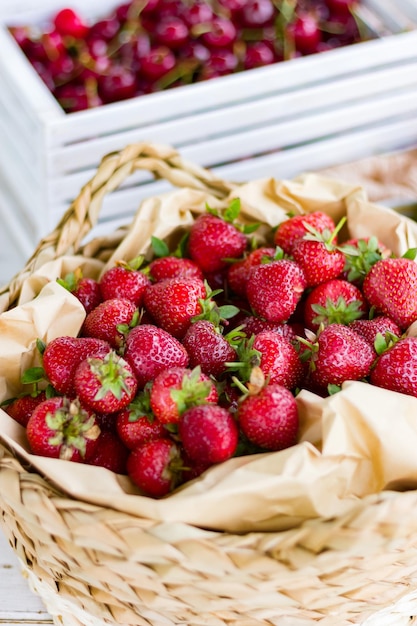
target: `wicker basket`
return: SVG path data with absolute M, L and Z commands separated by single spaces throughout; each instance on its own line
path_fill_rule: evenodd
M 415 623 L 417 566 L 417 491 L 385 491 L 362 498 L 344 515 L 326 519 L 311 519 L 282 531 L 234 533 L 204 529 L 187 523 L 157 521 L 75 499 L 57 489 L 4 444 L 0 444 L 0 502 L 2 529 L 19 559 L 32 587 L 42 598 L 55 623 L 70 626 L 139 625 L 152 626 L 305 626 L 315 624 L 341 626 L 349 624 L 398 625 Z M 17 303 L 23 280 L 48 260 L 79 251 L 107 258 L 124 237 L 124 230 L 82 247 L 82 240 L 96 224 L 103 198 L 138 168 L 145 169 L 177 186 L 201 190 L 221 199 L 228 195 L 237 185 L 220 180 L 209 172 L 186 162 L 170 147 L 141 144 L 127 147 L 119 153 L 106 156 L 93 179 L 85 186 L 51 235 L 42 241 L 25 267 L 2 291 L 9 310 Z

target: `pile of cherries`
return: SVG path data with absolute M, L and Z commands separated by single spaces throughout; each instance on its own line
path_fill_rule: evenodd
M 191 2 L 187 0 L 132 0 L 117 6 L 111 13 L 91 23 L 69 7 L 59 10 L 44 26 L 11 26 L 10 31 L 26 56 L 64 109 L 68 113 L 192 83 L 198 82 L 356 43 L 366 38 L 358 27 L 355 10 L 361 0 L 220 0 Z

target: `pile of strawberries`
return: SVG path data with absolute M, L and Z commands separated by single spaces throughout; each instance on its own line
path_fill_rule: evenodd
M 240 218 L 240 201 L 236 199 L 222 212 L 209 209 L 197 217 L 174 251 L 158 238 L 151 238 L 152 258 L 147 261 L 141 256 L 127 262 L 119 260 L 96 280 L 75 272 L 58 281 L 83 304 L 87 315 L 77 337 L 65 336 L 38 345 L 42 365 L 24 372 L 22 394 L 3 403 L 4 410 L 25 428 L 32 453 L 103 467 L 129 476 L 143 494 L 160 498 L 215 465 L 235 456 L 284 449 L 297 443 L 299 427 L 296 396 L 303 387 L 324 397 L 337 392 L 345 380 L 356 380 L 417 397 L 417 339 L 405 332 L 417 318 L 417 276 L 416 249 L 398 258 L 374 237 L 339 241 L 345 218 L 337 224 L 322 211 L 290 217 L 269 232 L 267 240 L 257 237 L 258 224 L 245 224 Z

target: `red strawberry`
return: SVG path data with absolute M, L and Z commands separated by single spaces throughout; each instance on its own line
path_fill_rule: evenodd
M 197 217 L 190 229 L 188 244 L 188 252 L 190 256 L 198 265 L 204 273 L 211 273 L 226 267 L 228 263 L 227 259 L 234 258 L 236 259 L 242 256 L 247 246 L 247 237 L 231 222 L 227 221 L 221 217 L 210 213 L 206 213 Z
M 193 261 L 187 258 L 172 256 L 167 256 L 155 259 L 149 264 L 149 275 L 155 282 L 168 278 L 189 278 L 203 280 L 204 276 L 200 267 Z
M 374 264 L 365 278 L 363 284 L 363 292 L 368 302 L 377 312 L 390 317 L 403 330 L 407 329 L 417 318 L 417 263 L 408 257 L 382 259 Z
M 51 384 L 57 392 L 63 395 L 75 396 L 74 379 L 75 371 L 81 361 L 88 357 L 101 357 L 108 353 L 111 349 L 110 345 L 106 340 L 87 337 L 60 336 L 50 341 L 46 346 L 43 353 L 43 367 L 46 375 Z
M 231 362 L 236 360 L 236 352 L 233 346 L 221 332 L 220 328 L 215 326 L 213 323 L 207 320 L 198 320 L 191 325 L 184 337 L 182 342 L 189 356 L 189 363 L 192 368 L 199 365 L 205 374 L 219 378 L 226 369 L 226 363 Z
M 307 214 L 295 215 L 278 225 L 274 235 L 274 241 L 275 245 L 280 247 L 286 254 L 292 254 L 293 246 L 296 241 L 304 236 L 308 231 L 308 226 L 311 226 L 321 233 L 325 230 L 333 231 L 335 228 L 335 223 L 331 217 L 321 211 L 318 211 Z
M 326 239 L 320 240 L 312 240 L 303 238 L 294 243 L 292 255 L 294 260 L 302 267 L 307 283 L 307 287 L 311 287 L 332 279 L 337 278 L 343 270 L 345 265 L 345 256 L 330 242 Z
M 81 268 L 79 268 L 73 272 L 68 273 L 63 279 L 57 279 L 58 283 L 72 293 L 82 304 L 87 314 L 96 307 L 102 300 L 101 290 L 97 280 L 92 278 L 83 276 Z
M 172 367 L 161 372 L 154 380 L 150 392 L 150 405 L 153 412 L 157 419 L 164 424 L 167 423 L 177 423 L 186 409 L 200 404 L 217 402 L 218 396 L 216 387 L 212 379 L 201 371 L 199 367 L 192 369 L 181 367 Z
M 370 377 L 370 381 L 373 385 L 412 396 L 417 396 L 417 337 L 407 337 L 401 339 L 389 348 L 378 357 L 374 367 L 371 372 Z
M 269 382 L 279 384 L 289 389 L 293 389 L 300 385 L 303 377 L 304 368 L 297 351 L 293 344 L 286 338 L 274 331 L 270 331 L 266 330 L 259 333 L 255 336 L 252 346 L 253 349 L 259 351 L 260 355 L 259 366 Z
M 106 430 L 101 432 L 97 441 L 97 444 L 91 456 L 86 461 L 88 465 L 104 467 L 118 474 L 127 475 L 127 461 L 129 454 L 129 450 L 120 439 L 116 433 L 112 431 Z
M 271 322 L 280 323 L 286 322 L 295 310 L 298 303 L 306 287 L 306 280 L 302 268 L 293 260 L 282 259 L 259 265 L 251 271 L 247 285 L 247 298 L 255 314 Z
M 339 385 L 348 380 L 359 380 L 368 376 L 375 358 L 375 352 L 366 340 L 347 326 L 334 323 L 326 327 L 319 333 L 316 344 L 312 346 L 312 358 L 310 362 L 310 375 L 312 383 L 324 389 L 329 385 Z
M 294 397 L 288 389 L 278 384 L 269 384 L 254 395 L 249 395 L 240 402 L 237 417 L 241 430 L 250 442 L 268 450 L 280 450 L 296 444 L 298 435 L 299 422 L 297 405 Z
M 26 427 L 30 417 L 37 405 L 46 400 L 46 393 L 42 391 L 34 395 L 26 394 L 16 397 L 2 407 L 6 413 L 22 426 Z
M 36 407 L 29 419 L 26 430 L 29 445 L 32 453 L 38 455 L 79 462 L 83 462 L 92 454 L 97 443 L 100 431 L 94 414 L 81 407 L 78 400 L 71 400 L 66 397 L 56 396 L 41 403 Z
M 74 373 L 74 384 L 77 395 L 83 405 L 98 413 L 113 413 L 119 411 L 128 405 L 133 399 L 137 390 L 137 383 L 135 375 L 130 365 L 114 351 L 110 351 L 104 357 L 89 357 L 80 362 Z
M 131 301 L 139 308 L 142 306 L 144 293 L 147 286 L 151 284 L 149 277 L 144 273 L 138 269 L 143 261 L 142 256 L 129 262 L 125 262 L 121 260 L 117 261 L 116 265 L 106 270 L 102 275 L 99 282 L 103 300 L 118 299 L 127 299 Z
M 138 310 L 135 304 L 131 301 L 125 298 L 112 298 L 114 299 L 105 300 L 89 313 L 84 321 L 81 331 L 81 335 L 85 337 L 94 337 L 102 339 L 108 342 L 113 348 L 117 349 L 121 347 L 124 341 L 126 333 L 131 326 L 135 325 L 138 315 Z
M 143 389 L 147 382 L 152 381 L 160 372 L 169 367 L 175 366 L 186 367 L 189 362 L 189 357 L 185 348 L 178 340 L 165 330 L 151 324 L 142 324 L 130 330 L 126 338 L 124 357 L 133 369 L 137 379 L 139 389 Z
M 189 408 L 183 414 L 179 423 L 179 435 L 186 453 L 189 458 L 205 466 L 225 461 L 233 456 L 236 452 L 238 440 L 238 428 L 232 416 L 228 410 L 216 404 L 204 404 Z
M 306 299 L 304 305 L 304 323 L 307 328 L 313 331 L 317 331 L 321 324 L 327 325 L 335 323 L 344 324 L 348 324 L 354 320 L 364 317 L 368 311 L 368 305 L 362 293 L 358 287 L 347 281 L 340 279 L 334 279 L 318 285 L 311 290 Z
M 275 248 L 263 246 L 252 251 L 246 257 L 231 264 L 227 271 L 227 281 L 229 286 L 233 291 L 236 294 L 242 297 L 246 297 L 246 287 L 249 274 L 252 268 L 257 266 L 264 262 L 265 259 L 270 259 L 274 258 L 276 252 Z
M 378 316 L 372 319 L 358 319 L 349 324 L 349 327 L 359 334 L 368 341 L 374 347 L 377 335 L 380 334 L 385 337 L 387 333 L 399 338 L 401 336 L 402 332 L 399 326 L 390 318 L 386 316 Z
M 201 301 L 206 298 L 206 288 L 203 282 L 198 279 L 182 278 L 163 279 L 162 280 L 147 287 L 144 296 L 144 304 L 146 309 L 155 321 L 156 324 L 177 338 L 181 339 L 184 335 L 191 323 L 192 318 L 202 312 L 202 306 Z
M 120 439 L 131 450 L 148 441 L 162 438 L 166 436 L 167 432 L 162 423 L 158 421 L 150 409 L 150 391 L 146 389 L 138 394 L 127 407 L 116 414 L 116 429 Z
M 294 325 L 290 323 L 278 324 L 264 320 L 256 316 L 248 315 L 241 320 L 242 331 L 249 337 L 258 334 L 263 331 L 268 330 L 276 332 L 291 341 L 295 340 L 297 334 L 299 334 L 299 328 L 295 329 Z
M 174 490 L 181 480 L 181 469 L 183 465 L 179 446 L 173 441 L 169 439 L 159 439 L 145 443 L 131 451 L 128 458 L 127 465 L 127 472 L 132 481 L 147 495 L 157 498 L 163 497 Z

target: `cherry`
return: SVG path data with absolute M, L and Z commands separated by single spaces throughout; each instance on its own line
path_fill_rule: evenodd
M 334 14 L 351 14 L 352 10 L 359 4 L 359 0 L 325 0 L 325 4 L 326 4 L 330 12 Z
M 56 89 L 55 96 L 65 111 L 70 113 L 93 108 L 102 105 L 103 103 L 97 94 L 96 90 L 87 84 L 81 85 L 67 84 Z
M 277 14 L 276 10 L 271 0 L 248 0 L 241 9 L 238 14 L 239 21 L 244 27 L 255 28 L 273 24 L 275 18 Z
M 182 14 L 182 16 L 185 22 L 189 27 L 203 25 L 211 21 L 213 17 L 213 11 L 209 4 L 205 2 L 196 2 L 185 8 Z
M 121 26 L 120 21 L 114 16 L 95 22 L 90 28 L 87 36 L 87 40 L 92 39 L 101 39 L 108 42 L 112 40 L 117 34 Z
M 76 74 L 77 68 L 76 62 L 69 56 L 62 56 L 48 63 L 47 67 L 54 81 L 54 85 L 60 85 L 64 83 L 68 83 Z
M 237 32 L 236 28 L 231 20 L 215 16 L 211 22 L 209 23 L 207 32 L 202 33 L 201 38 L 204 44 L 211 48 L 225 48 L 233 45 L 237 38 Z
M 309 13 L 299 14 L 295 21 L 288 25 L 287 30 L 288 35 L 294 41 L 295 50 L 303 54 L 310 54 L 315 52 L 322 38 L 321 32 L 316 19 L 313 15 Z
M 56 30 L 51 30 L 53 31 L 43 33 L 41 37 L 41 41 L 44 48 L 47 56 L 50 60 L 54 60 L 66 53 L 66 49 L 64 41 L 62 35 Z
M 157 46 L 150 49 L 149 53 L 143 56 L 141 60 L 141 73 L 143 77 L 153 82 L 159 79 L 175 68 L 176 62 L 176 58 L 169 48 L 165 46 Z
M 76 39 L 82 39 L 88 34 L 88 27 L 77 13 L 70 8 L 65 8 L 57 12 L 53 21 L 55 27 L 58 32 L 63 35 L 67 35 L 75 38 Z
M 183 48 L 181 51 L 181 58 L 188 59 L 193 59 L 200 63 L 205 63 L 209 59 L 211 54 L 209 49 L 198 41 L 189 41 Z
M 247 46 L 244 56 L 243 64 L 245 69 L 251 69 L 271 64 L 275 62 L 276 58 L 271 46 L 267 43 L 260 41 L 261 42 L 256 42 Z
M 135 96 L 137 92 L 137 82 L 136 75 L 127 68 L 120 65 L 113 65 L 109 71 L 98 78 L 97 82 L 99 95 L 104 103 L 109 103 L 127 99 Z
M 228 49 L 219 49 L 211 50 L 211 55 L 207 62 L 203 66 L 200 76 L 200 80 L 206 80 L 229 74 L 235 71 L 238 65 L 238 58 L 233 52 Z
M 167 46 L 172 50 L 176 50 L 182 47 L 187 42 L 189 35 L 189 31 L 185 22 L 181 18 L 170 16 L 160 20 L 157 24 L 155 30 L 154 35 L 156 43 Z

